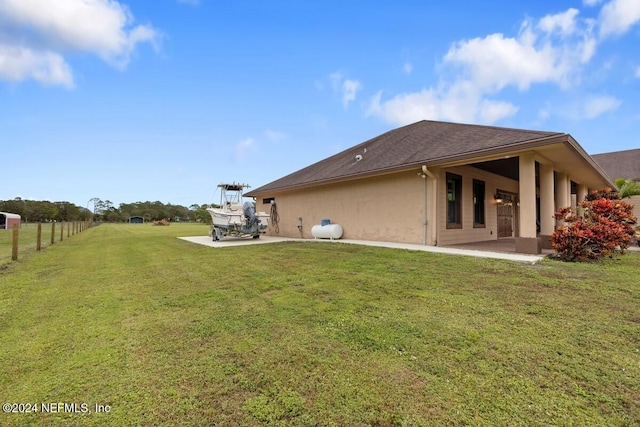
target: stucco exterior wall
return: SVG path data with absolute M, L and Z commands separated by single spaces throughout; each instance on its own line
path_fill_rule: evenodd
M 348 182 L 319 186 L 313 188 L 269 194 L 259 194 L 256 198 L 256 210 L 269 212 L 270 206 L 262 203 L 264 198 L 274 197 L 280 219 L 279 224 L 279 233 L 275 234 L 274 227 L 270 226 L 267 234 L 288 237 L 312 238 L 311 229 L 314 225 L 319 225 L 322 219 L 330 219 L 331 223 L 340 224 L 344 231 L 342 238 L 349 239 L 388 241 L 421 244 L 423 240 L 424 206 L 424 179 L 418 175 L 420 169 L 416 170 Z
M 269 212 L 270 204 L 263 204 L 263 199 L 275 198 L 279 218 L 279 233 L 275 234 L 275 227 L 270 226 L 267 234 L 286 237 L 313 238 L 310 228 L 321 223 L 321 219 L 330 219 L 332 223 L 340 224 L 344 230 L 343 239 L 376 240 L 420 244 L 424 242 L 425 183 L 416 170 L 354 181 L 320 186 L 308 189 L 257 195 L 256 200 L 257 210 Z M 497 189 L 517 194 L 519 182 L 468 166 L 430 170 L 437 176 L 436 191 L 436 205 L 434 210 L 431 197 L 427 198 L 426 210 L 438 213 L 438 220 L 434 228 L 435 237 L 430 230 L 427 242 L 441 246 L 462 243 L 497 239 L 497 211 L 494 200 L 494 195 Z M 463 229 L 446 229 L 446 172 L 455 173 L 463 177 L 462 202 Z M 473 179 L 485 181 L 485 228 L 473 228 Z M 514 206 L 514 234 L 517 234 L 517 208 Z M 435 220 L 429 217 L 428 224 Z
M 438 170 L 438 213 L 438 230 L 437 245 L 442 246 L 463 243 L 492 240 L 497 239 L 497 209 L 493 198 L 497 189 L 518 194 L 518 181 L 497 175 L 469 166 L 462 166 L 452 168 L 445 168 Z M 462 176 L 462 229 L 447 229 L 447 215 L 445 199 L 446 195 L 446 171 Z M 473 179 L 485 181 L 485 228 L 474 228 L 473 207 Z M 514 206 L 514 233 L 517 233 L 517 210 Z
M 258 211 L 270 212 L 270 203 L 263 203 L 263 199 L 275 198 L 279 218 L 279 232 L 275 234 L 275 228 L 272 224 L 266 234 L 297 238 L 313 238 L 311 230 L 314 225 L 319 225 L 323 219 L 329 219 L 332 223 L 341 225 L 344 231 L 342 238 L 420 244 L 426 243 L 441 246 L 498 239 L 498 211 L 494 198 L 497 190 L 518 195 L 520 190 L 518 181 L 491 173 L 471 166 L 459 166 L 447 168 L 431 168 L 430 172 L 436 176 L 435 185 L 430 177 L 426 180 L 420 177 L 420 169 L 347 182 L 317 186 L 312 188 L 275 193 L 264 193 L 256 195 L 256 207 Z M 462 176 L 462 228 L 447 229 L 446 180 L 447 171 Z M 485 227 L 474 227 L 473 196 L 473 179 L 485 182 Z M 512 237 L 520 237 L 519 215 L 518 206 L 514 204 L 513 209 Z M 640 218 L 640 195 L 629 200 L 635 205 L 636 216 Z M 425 240 L 425 207 L 430 216 L 427 220 L 429 230 Z M 425 201 L 425 180 L 427 185 Z

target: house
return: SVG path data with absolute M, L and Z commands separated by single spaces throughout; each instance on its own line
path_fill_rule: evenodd
M 343 227 L 343 238 L 399 242 L 440 246 L 508 238 L 513 239 L 516 251 L 522 253 L 540 253 L 542 247 L 547 247 L 555 225 L 555 208 L 570 206 L 573 197 L 582 200 L 588 191 L 613 186 L 613 182 L 571 135 L 563 133 L 430 121 L 425 120 L 392 130 L 251 191 L 245 195 L 255 198 L 258 211 L 273 203 L 279 217 L 278 227 L 270 227 L 269 233 L 283 236 L 310 238 L 312 226 L 327 218 Z
M 636 181 L 640 181 L 640 149 L 628 150 L 597 154 L 591 156 L 605 172 L 610 177 L 615 180 L 621 178 Z M 629 197 L 628 202 L 634 205 L 634 215 L 640 219 L 640 195 Z
M 5 212 L 0 212 L 0 229 L 8 229 L 6 230 L 12 229 L 14 224 L 20 226 L 21 220 L 21 216 L 17 214 Z

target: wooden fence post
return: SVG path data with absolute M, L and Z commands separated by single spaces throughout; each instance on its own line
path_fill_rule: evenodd
M 52 222 L 51 237 L 51 244 L 52 246 L 55 242 L 55 222 Z
M 19 233 L 19 229 L 18 224 L 13 224 L 13 231 L 12 252 L 12 260 L 14 261 L 18 259 L 18 247 Z
M 70 227 L 68 221 L 67 223 L 67 238 L 71 237 L 70 236 Z
M 63 241 L 64 233 L 64 223 L 65 222 L 61 221 L 60 226 L 60 241 Z
M 37 234 L 37 248 L 36 246 L 37 251 L 39 251 L 41 250 L 41 246 L 42 228 L 42 224 L 40 223 L 38 223 Z

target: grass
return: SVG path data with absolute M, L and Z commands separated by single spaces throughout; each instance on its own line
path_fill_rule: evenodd
M 569 264 L 548 260 L 535 265 L 324 242 L 285 243 L 215 249 L 179 240 L 176 235 L 206 235 L 206 226 L 100 225 L 9 265 L 0 275 L 0 395 L 3 402 L 54 402 L 109 405 L 110 413 L 75 414 L 71 413 L 0 414 L 1 425 L 146 425 L 443 426 L 631 426 L 640 425 L 640 253 L 630 253 L 618 260 L 597 264 Z
M 18 259 L 36 252 L 37 246 L 37 233 L 38 223 L 26 223 L 24 221 L 19 229 L 18 252 Z M 13 234 L 13 229 L 4 230 L 0 228 L 0 268 L 11 262 Z M 41 223 L 41 249 L 51 245 L 52 223 Z M 56 223 L 54 233 L 54 244 L 60 242 L 61 223 Z M 67 227 L 73 227 L 73 223 L 64 222 L 63 240 L 74 236 L 67 236 L 74 232 L 72 228 L 68 234 Z M 79 227 L 76 231 L 78 234 Z

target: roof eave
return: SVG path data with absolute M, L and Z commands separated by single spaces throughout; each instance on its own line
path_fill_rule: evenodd
M 604 171 L 591 156 L 587 154 L 574 138 L 570 134 L 566 143 L 573 149 L 584 159 L 586 163 L 599 173 L 612 188 L 616 188 L 615 184 L 611 178 Z

